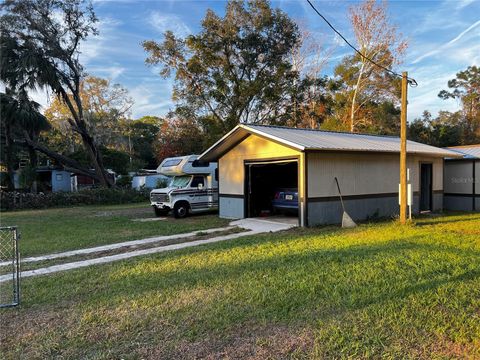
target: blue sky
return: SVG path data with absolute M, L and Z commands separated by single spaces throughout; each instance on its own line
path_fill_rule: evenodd
M 225 1 L 158 1 L 148 0 L 138 1 L 120 0 L 114 1 L 96 0 L 93 5 L 100 20 L 98 26 L 100 35 L 87 41 L 82 47 L 82 59 L 89 74 L 107 78 L 126 87 L 135 101 L 131 116 L 135 118 L 145 115 L 164 115 L 173 105 L 171 98 L 172 79 L 162 79 L 158 74 L 158 69 L 146 66 L 144 62 L 146 56 L 141 46 L 141 41 L 150 39 L 161 41 L 164 30 L 171 30 L 181 36 L 199 31 L 200 23 L 208 7 L 223 15 Z M 399 26 L 399 31 L 409 39 L 409 46 L 404 63 L 398 70 L 407 70 L 418 82 L 418 88 L 409 88 L 409 121 L 420 115 L 426 109 L 435 114 L 440 109 L 455 111 L 460 105 L 454 100 L 444 101 L 437 97 L 438 92 L 446 87 L 447 80 L 453 78 L 457 72 L 472 64 L 480 65 L 480 0 L 412 1 L 397 1 L 388 2 L 391 19 Z M 324 46 L 331 46 L 335 49 L 325 70 L 325 74 L 331 74 L 332 69 L 342 56 L 352 53 L 312 11 L 305 0 L 272 1 L 272 6 L 279 7 L 293 18 L 306 24 Z M 349 7 L 356 3 L 352 1 L 325 1 L 315 0 L 314 4 L 347 38 L 354 40 L 347 16 Z M 45 105 L 45 94 L 36 94 L 33 98 Z

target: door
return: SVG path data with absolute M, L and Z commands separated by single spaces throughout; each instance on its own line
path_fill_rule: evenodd
M 420 185 L 420 211 L 431 211 L 432 209 L 432 164 L 421 164 Z
M 192 180 L 190 187 L 192 188 L 192 192 L 190 195 L 190 200 L 191 198 L 190 204 L 192 211 L 199 210 L 208 208 L 208 198 L 205 179 L 204 175 L 195 175 Z

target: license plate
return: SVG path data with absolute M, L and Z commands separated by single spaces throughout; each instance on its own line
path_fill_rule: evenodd
M 288 200 L 293 200 L 293 195 L 285 195 L 285 199 Z

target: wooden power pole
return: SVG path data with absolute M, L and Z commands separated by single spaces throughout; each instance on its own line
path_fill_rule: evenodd
M 407 79 L 407 72 L 402 72 L 401 99 L 401 131 L 400 133 L 401 137 L 400 160 L 400 220 L 401 224 L 405 224 L 407 219 L 407 88 L 408 84 Z

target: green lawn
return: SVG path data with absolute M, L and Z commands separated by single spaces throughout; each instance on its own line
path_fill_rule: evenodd
M 118 359 L 237 358 L 400 359 L 480 359 L 480 213 L 424 219 L 406 228 L 391 222 L 367 225 L 351 230 L 333 228 L 294 230 L 276 234 L 267 234 L 84 269 L 23 280 L 23 303 L 20 308 L 0 311 L 0 350 L 6 358 Z
M 195 231 L 216 227 L 226 226 L 229 222 L 218 218 L 216 214 L 193 216 L 186 219 L 178 220 L 170 216 L 166 220 L 160 221 L 142 222 L 132 221 L 135 219 L 155 217 L 151 208 L 148 203 L 107 206 L 88 206 L 54 209 L 50 209 L 10 212 L 0 214 L 0 226 L 17 225 L 21 234 L 20 250 L 22 257 L 65 251 L 149 237 Z

